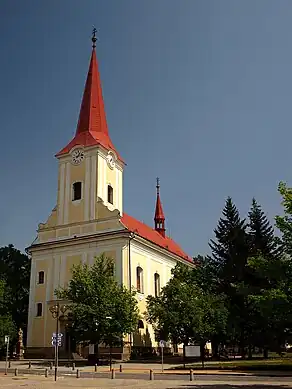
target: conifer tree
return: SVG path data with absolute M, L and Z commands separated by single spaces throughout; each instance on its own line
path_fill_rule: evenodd
M 230 197 L 228 197 L 223 210 L 223 216 L 219 220 L 217 228 L 214 230 L 216 241 L 212 239 L 209 245 L 211 249 L 214 263 L 216 267 L 221 286 L 220 291 L 225 292 L 230 288 L 231 284 L 240 281 L 244 280 L 244 270 L 249 253 L 249 248 L 246 230 L 247 226 L 245 220 L 240 218 L 239 212 L 237 208 Z
M 280 258 L 282 254 L 282 250 L 279 246 L 275 238 L 273 228 L 267 218 L 261 207 L 253 197 L 251 208 L 248 214 L 249 218 L 249 237 L 251 252 L 252 255 L 258 255 L 260 254 L 267 258 L 274 259 Z
M 247 226 L 245 219 L 241 219 L 237 208 L 230 197 L 228 197 L 223 210 L 223 216 L 219 220 L 217 228 L 214 231 L 216 240 L 211 240 L 210 245 L 213 260 L 216 271 L 216 277 L 218 280 L 217 293 L 225 293 L 229 307 L 228 329 L 227 333 L 230 334 L 230 339 L 226 339 L 226 342 L 231 342 L 240 346 L 242 356 L 248 341 L 248 334 L 250 330 L 250 324 L 248 320 L 250 314 L 245 295 L 242 289 L 246 276 L 246 267 L 249 255 L 249 248 L 248 235 L 246 230 Z

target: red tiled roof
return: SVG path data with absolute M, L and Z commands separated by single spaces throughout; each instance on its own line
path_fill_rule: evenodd
M 110 138 L 107 125 L 104 103 L 103 99 L 101 83 L 95 49 L 93 48 L 86 82 L 81 106 L 77 128 L 75 136 L 72 141 L 57 154 L 57 156 L 67 153 L 76 145 L 89 146 L 97 145 L 99 144 L 108 150 L 114 150 L 118 158 L 123 161 L 113 144 Z
M 181 248 L 178 244 L 168 237 L 164 237 L 157 231 L 153 229 L 147 225 L 132 217 L 124 213 L 121 219 L 122 224 L 130 231 L 151 242 L 163 248 L 189 262 L 193 263 L 192 258 L 187 255 Z

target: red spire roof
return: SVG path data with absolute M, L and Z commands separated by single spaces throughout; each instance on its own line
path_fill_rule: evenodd
M 82 101 L 77 128 L 75 136 L 71 142 L 56 155 L 58 156 L 67 153 L 76 145 L 89 146 L 93 146 L 99 144 L 108 150 L 112 150 L 116 153 L 118 158 L 122 161 L 122 159 L 116 150 L 109 136 L 103 99 L 101 83 L 96 54 L 94 37 L 93 39 L 93 46 L 89 68 Z
M 160 198 L 160 189 L 159 178 L 157 178 L 157 183 L 156 187 L 157 191 L 157 196 L 155 214 L 154 218 L 155 224 L 155 230 L 159 232 L 164 238 L 165 236 L 165 218 L 163 210 L 162 205 Z
M 155 222 L 155 229 L 154 229 L 134 218 L 124 213 L 121 219 L 122 224 L 130 231 L 139 236 L 165 249 L 171 253 L 178 256 L 184 260 L 188 262 L 193 263 L 192 258 L 187 255 L 175 241 L 165 235 L 165 219 L 160 198 L 160 194 L 159 191 L 160 187 L 159 183 L 159 179 L 157 177 L 157 198 L 155 216 L 154 218 Z
M 157 197 L 156 204 L 155 215 L 154 220 L 165 220 L 165 218 L 164 214 L 160 197 L 159 188 L 159 186 L 157 186 Z

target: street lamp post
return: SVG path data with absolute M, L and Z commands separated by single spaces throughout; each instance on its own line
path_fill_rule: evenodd
M 59 327 L 60 311 L 63 315 L 67 310 L 69 308 L 65 305 L 62 305 L 62 307 L 58 301 L 57 303 L 49 308 L 50 311 L 54 319 L 55 317 L 56 321 L 56 326 L 55 347 L 55 371 L 54 378 L 55 382 L 57 380 L 58 364 L 58 360 L 59 332 Z

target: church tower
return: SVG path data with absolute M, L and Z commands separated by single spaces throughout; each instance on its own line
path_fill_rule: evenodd
M 107 124 L 100 77 L 96 55 L 96 30 L 94 29 L 92 39 L 92 52 L 75 134 L 74 138 L 56 154 L 58 161 L 58 184 L 57 203 L 46 222 L 38 225 L 37 237 L 27 250 L 31 257 L 31 267 L 27 343 L 26 354 L 27 358 L 52 358 L 54 350 L 51 343 L 52 335 L 56 330 L 56 321 L 51 312 L 57 303 L 55 291 L 61 287 L 66 287 L 72 276 L 72 266 L 82 263 L 91 266 L 97 256 L 104 254 L 115 262 L 115 275 L 117 282 L 130 289 L 136 288 L 138 305 L 142 316 L 146 309 L 146 296 L 151 295 L 159 295 L 161 289 L 171 277 L 171 271 L 178 261 L 192 266 L 192 259 L 182 250 L 180 246 L 165 234 L 165 219 L 160 198 L 160 187 L 158 179 L 155 218 L 155 229 L 129 215 L 123 211 L 123 176 L 124 162 L 111 140 Z M 139 337 L 125 336 L 125 347 L 120 350 L 121 358 L 128 358 L 132 346 L 150 347 L 156 343 L 154 329 L 141 319 L 137 329 L 141 332 Z M 59 330 L 63 335 L 64 342 L 60 350 L 60 355 L 67 356 L 76 349 L 68 329 L 69 323 L 60 318 Z M 151 338 L 150 345 L 134 343 L 145 338 Z M 90 349 L 84 349 L 85 356 Z
M 93 44 L 89 68 L 87 77 L 75 136 L 56 156 L 59 161 L 59 174 L 57 208 L 57 224 L 62 225 L 92 221 L 99 217 L 96 205 L 97 198 L 105 204 L 110 210 L 117 209 L 122 215 L 122 187 L 124 162 L 114 146 L 109 135 L 104 104 L 100 77 L 96 55 L 96 40 L 95 29 L 92 39 Z

